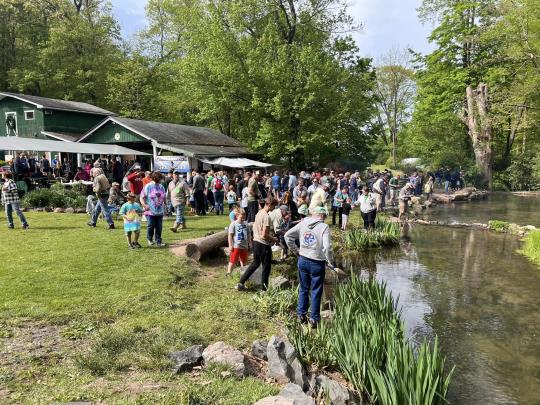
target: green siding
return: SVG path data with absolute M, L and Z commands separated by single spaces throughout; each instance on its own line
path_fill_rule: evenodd
M 73 133 L 84 133 L 95 126 L 105 118 L 104 116 L 85 113 L 81 113 L 55 110 L 46 110 L 44 113 L 44 127 L 46 131 Z
M 88 143 L 99 143 L 104 144 L 109 143 L 113 144 L 122 143 L 128 143 L 149 142 L 148 140 L 133 132 L 118 124 L 111 121 L 106 124 L 97 130 L 91 135 L 87 138 L 82 141 Z M 115 139 L 115 134 L 120 134 L 120 139 Z
M 0 136 L 7 136 L 7 131 L 5 123 L 6 117 L 6 112 L 16 112 L 17 116 L 17 128 L 18 136 L 23 137 L 32 137 L 45 138 L 41 135 L 41 131 L 43 128 L 43 112 L 35 107 L 35 106 L 13 98 L 6 97 L 0 101 Z M 34 120 L 25 120 L 24 111 L 28 111 L 33 109 L 34 113 Z

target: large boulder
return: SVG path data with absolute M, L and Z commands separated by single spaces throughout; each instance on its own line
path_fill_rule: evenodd
M 203 355 L 204 347 L 201 345 L 195 345 L 187 349 L 177 352 L 173 352 L 169 354 L 169 358 L 173 361 L 174 365 L 173 368 L 176 373 L 180 373 L 191 370 L 195 366 L 199 365 L 203 359 Z
M 264 360 L 268 360 L 267 353 L 268 341 L 264 340 L 257 340 L 253 342 L 252 347 L 252 355 L 257 358 Z
M 454 195 L 446 194 L 433 194 L 431 199 L 437 203 L 448 204 L 453 202 L 454 200 Z
M 291 284 L 289 280 L 286 277 L 282 276 L 278 276 L 276 277 L 271 279 L 270 282 L 270 288 L 275 289 L 286 289 L 291 288 Z
M 202 354 L 205 364 L 207 365 L 211 363 L 223 364 L 231 368 L 231 370 L 236 377 L 243 377 L 246 371 L 244 355 L 237 349 L 220 341 L 209 346 L 204 350 Z
M 64 209 L 59 207 L 58 207 L 54 209 L 54 213 L 63 213 L 64 211 Z
M 329 400 L 331 405 L 355 405 L 360 404 L 360 401 L 344 386 L 338 382 L 324 375 L 319 375 L 315 377 L 316 391 L 319 392 L 323 391 Z
M 293 401 L 294 405 L 315 405 L 315 400 L 304 393 L 302 387 L 296 384 L 288 383 L 277 396 Z
M 76 213 L 75 212 L 75 209 L 71 207 L 69 207 L 65 209 L 65 213 L 72 214 Z
M 259 266 L 256 270 L 251 276 L 248 281 L 249 282 L 253 285 L 258 287 L 262 286 L 263 282 L 262 281 L 262 266 Z M 247 268 L 247 265 L 245 268 L 241 270 L 240 274 L 243 275 L 243 274 Z
M 268 367 L 267 376 L 276 379 L 278 382 L 283 383 L 291 382 L 298 385 L 303 389 L 306 389 L 308 385 L 308 379 L 303 367 L 293 346 L 289 343 L 274 335 L 270 340 L 267 347 Z

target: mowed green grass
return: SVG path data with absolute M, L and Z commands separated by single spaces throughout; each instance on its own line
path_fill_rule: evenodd
M 173 255 L 169 249 L 146 248 L 145 224 L 141 236 L 142 249 L 128 251 L 120 220 L 116 222 L 118 229 L 109 232 L 101 219 L 95 229 L 85 225 L 89 217 L 79 214 L 27 213 L 30 229 L 24 232 L 15 218 L 16 230 L 8 230 L 5 220 L 0 221 L 1 260 L 0 267 L 0 403 L 45 403 L 84 400 L 108 403 L 185 403 L 250 404 L 262 397 L 275 393 L 277 388 L 253 378 L 237 380 L 213 367 L 185 377 L 171 374 L 167 354 L 173 350 L 180 350 L 194 344 L 207 344 L 222 340 L 241 348 L 247 349 L 253 340 L 276 333 L 276 327 L 254 309 L 253 293 L 237 293 L 233 287 L 239 276 L 225 278 L 225 263 L 213 267 L 195 264 Z M 188 229 L 175 235 L 169 230 L 172 220 L 164 221 L 164 241 L 168 243 L 203 236 L 208 232 L 225 229 L 228 217 L 207 216 L 198 218 L 188 217 Z

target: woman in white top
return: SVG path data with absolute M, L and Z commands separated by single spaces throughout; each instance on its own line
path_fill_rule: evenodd
M 364 228 L 367 230 L 375 228 L 375 222 L 377 211 L 376 197 L 370 192 L 368 187 L 364 187 L 362 192 L 359 196 L 356 205 L 359 205 L 361 214 L 364 224 Z

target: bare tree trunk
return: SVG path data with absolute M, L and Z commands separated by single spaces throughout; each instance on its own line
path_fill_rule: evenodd
M 492 121 L 490 115 L 487 84 L 481 82 L 475 91 L 471 86 L 467 86 L 466 91 L 467 104 L 465 111 L 461 116 L 462 120 L 468 128 L 469 135 L 471 139 L 476 162 L 476 164 L 481 171 L 483 179 L 487 183 L 490 190 L 492 189 Z

